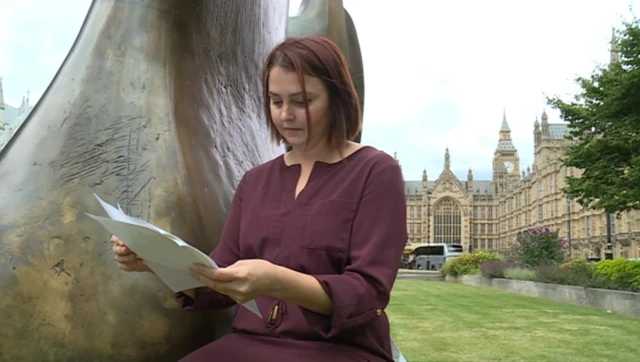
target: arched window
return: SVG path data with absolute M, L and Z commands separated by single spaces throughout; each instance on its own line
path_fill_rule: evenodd
M 435 235 L 434 239 L 435 243 L 461 244 L 462 212 L 458 203 L 452 199 L 448 198 L 438 203 L 435 208 L 434 221 Z

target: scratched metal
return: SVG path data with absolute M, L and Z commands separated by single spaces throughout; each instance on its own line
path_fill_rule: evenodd
M 303 0 L 296 14 L 290 17 L 287 26 L 287 37 L 306 36 L 325 36 L 335 42 L 344 54 L 349 64 L 350 70 L 359 99 L 364 112 L 365 89 L 363 61 L 356 28 L 350 15 L 344 7 L 342 0 Z M 356 137 L 355 142 L 361 142 L 362 131 Z
M 190 313 L 179 310 L 170 291 L 152 275 L 122 272 L 114 261 L 108 233 L 83 213 L 102 213 L 92 193 L 96 192 L 108 202 L 119 203 L 127 213 L 149 220 L 209 253 L 217 244 L 235 186 L 244 171 L 282 152 L 270 143 L 261 108 L 260 68 L 268 50 L 285 37 L 289 2 L 282 0 L 243 1 L 231 0 L 94 0 L 75 44 L 40 102 L 0 155 L 0 361 L 173 361 L 228 331 L 231 311 L 210 314 Z

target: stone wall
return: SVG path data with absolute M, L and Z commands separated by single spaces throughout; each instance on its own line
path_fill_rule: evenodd
M 542 283 L 530 281 L 495 278 L 487 278 L 482 276 L 470 275 L 466 275 L 458 278 L 455 278 L 447 276 L 445 280 L 451 282 L 456 282 L 469 285 L 487 287 L 528 296 L 542 298 L 553 301 L 583 306 L 610 312 L 634 318 L 640 319 L 640 293 L 636 293 L 621 291 L 552 284 Z

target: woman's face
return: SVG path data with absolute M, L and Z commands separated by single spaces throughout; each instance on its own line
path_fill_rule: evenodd
M 270 98 L 270 109 L 274 125 L 289 145 L 293 147 L 304 146 L 309 140 L 309 146 L 322 143 L 327 137 L 330 116 L 329 107 L 329 94 L 321 79 L 308 76 L 304 77 L 307 101 L 305 105 L 298 76 L 295 72 L 276 66 L 270 72 L 268 85 Z M 312 132 L 311 134 L 307 127 L 307 117 L 305 108 L 308 103 Z

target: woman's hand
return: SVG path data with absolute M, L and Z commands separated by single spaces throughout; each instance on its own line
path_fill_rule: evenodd
M 124 245 L 115 235 L 111 237 L 111 241 L 114 243 L 113 248 L 115 260 L 119 263 L 119 267 L 123 270 L 130 272 L 134 271 L 139 272 L 151 272 L 151 271 L 141 258 L 138 258 L 137 254 L 133 253 L 126 245 Z
M 245 303 L 263 295 L 268 295 L 273 289 L 277 281 L 278 266 L 264 260 L 257 260 L 241 260 L 226 268 L 217 269 L 199 264 L 194 265 L 189 271 L 190 275 L 197 279 L 210 288 L 220 293 L 228 296 L 240 304 Z

